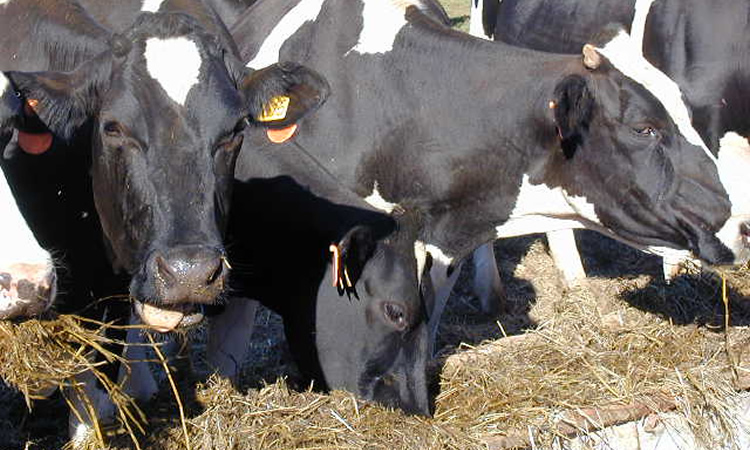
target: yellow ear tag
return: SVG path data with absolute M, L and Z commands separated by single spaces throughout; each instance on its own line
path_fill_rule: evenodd
M 261 114 L 256 118 L 258 122 L 271 122 L 285 119 L 291 99 L 287 96 L 280 95 L 282 96 L 276 96 L 270 99 L 263 107 Z

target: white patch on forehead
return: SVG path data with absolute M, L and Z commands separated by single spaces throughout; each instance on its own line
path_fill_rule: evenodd
M 145 58 L 149 75 L 161 85 L 170 98 L 179 104 L 183 106 L 190 90 L 198 81 L 202 60 L 196 43 L 184 37 L 166 39 L 150 38 L 146 41 Z
M 0 96 L 4 95 L 6 90 L 10 84 L 6 76 L 1 72 L 0 73 Z
M 27 224 L 18 207 L 5 177 L 0 175 L 0 226 L 4 232 L 0 237 L 0 264 L 4 267 L 15 263 L 32 264 L 51 264 L 50 254 L 40 246 Z
M 300 0 L 298 4 L 287 13 L 276 25 L 264 41 L 253 59 L 247 63 L 247 67 L 255 69 L 261 69 L 279 61 L 279 53 L 283 44 L 301 27 L 307 22 L 315 20 L 318 16 L 325 0 Z
M 705 153 L 712 161 L 716 162 L 714 155 L 708 150 L 700 136 L 692 125 L 690 115 L 681 93 L 679 86 L 662 72 L 648 62 L 642 55 L 641 49 L 626 32 L 622 31 L 602 48 L 597 48 L 597 51 L 607 58 L 615 68 L 634 81 L 642 85 L 655 97 L 660 101 L 676 125 L 687 141 L 694 145 L 701 147 Z
M 431 255 L 434 260 L 447 267 L 451 265 L 454 258 L 446 254 L 443 250 L 436 246 L 431 244 L 423 244 L 426 251 Z
M 140 11 L 145 12 L 157 12 L 160 8 L 160 7 L 164 0 L 144 0 Z
M 571 196 L 561 188 L 550 188 L 544 184 L 534 185 L 530 183 L 528 175 L 524 174 L 519 193 L 514 208 L 506 222 L 496 228 L 497 238 L 520 236 L 527 234 L 586 227 L 585 222 L 602 225 L 594 210 L 594 205 L 590 203 L 583 197 Z
M 400 208 L 398 204 L 389 202 L 383 198 L 379 192 L 378 187 L 378 182 L 375 180 L 372 194 L 364 198 L 365 202 L 366 202 L 378 210 L 383 211 L 389 214 L 393 212 L 396 208 Z
M 642 51 L 643 42 L 645 30 L 645 25 L 652 3 L 653 5 L 654 0 L 636 0 L 634 15 L 633 21 L 631 25 L 631 31 L 630 35 L 638 49 Z
M 350 50 L 362 54 L 371 54 L 386 53 L 392 50 L 396 36 L 407 23 L 405 16 L 406 8 L 414 3 L 406 1 L 386 0 L 361 0 L 364 5 L 362 13 L 363 24 L 357 44 Z

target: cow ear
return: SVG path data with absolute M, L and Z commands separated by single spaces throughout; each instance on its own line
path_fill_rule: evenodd
M 564 154 L 568 159 L 572 158 L 576 150 L 582 143 L 591 122 L 595 105 L 593 96 L 585 78 L 579 75 L 571 75 L 562 80 L 556 87 L 554 93 L 555 100 L 549 105 L 553 110 L 561 147 Z
M 248 103 L 250 120 L 263 126 L 271 128 L 283 128 L 293 125 L 307 114 L 315 110 L 323 104 L 329 96 L 330 88 L 326 80 L 320 75 L 314 71 L 301 65 L 289 62 L 285 62 L 272 65 L 263 69 L 251 73 L 245 76 L 242 83 L 242 89 L 245 93 Z
M 91 59 L 71 72 L 21 72 L 11 71 L 5 73 L 15 91 L 20 97 L 20 101 L 29 107 L 47 127 L 54 134 L 64 139 L 69 139 L 77 129 L 87 121 L 98 109 L 103 84 L 108 81 L 111 69 L 111 57 L 104 56 Z
M 373 255 L 376 247 L 376 240 L 370 227 L 364 226 L 356 226 L 349 231 L 337 244 L 332 244 L 330 248 L 332 255 L 332 282 L 338 289 L 340 294 L 347 293 L 352 293 L 356 296 L 356 284 L 360 278 L 366 264 Z

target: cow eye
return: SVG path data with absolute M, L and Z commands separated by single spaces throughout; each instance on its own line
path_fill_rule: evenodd
M 102 128 L 105 135 L 112 137 L 119 137 L 124 134 L 122 125 L 115 121 L 108 121 L 104 123 Z
M 658 131 L 656 128 L 649 126 L 643 126 L 645 127 L 640 127 L 635 129 L 636 133 L 642 136 L 655 137 L 658 135 Z
M 403 306 L 397 303 L 389 302 L 385 302 L 383 305 L 383 310 L 384 316 L 389 323 L 395 328 L 399 331 L 403 331 L 407 326 L 406 310 Z

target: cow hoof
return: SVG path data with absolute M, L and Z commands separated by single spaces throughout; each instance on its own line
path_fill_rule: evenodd
M 56 286 L 55 272 L 51 270 L 49 265 L 43 264 L 15 264 L 0 269 L 0 320 L 5 320 L 23 317 L 29 318 L 37 316 L 47 311 L 52 304 L 55 296 Z

